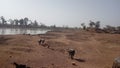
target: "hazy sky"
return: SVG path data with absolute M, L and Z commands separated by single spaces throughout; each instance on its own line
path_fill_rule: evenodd
M 30 18 L 28 19 L 37 20 L 39 22 L 41 22 L 47 25 L 51 25 L 54 24 L 58 26 L 68 25 L 69 26 L 77 26 L 79 27 L 81 23 L 89 23 L 89 20 L 97 21 L 101 21 L 102 26 L 103 25 L 107 25 L 107 24 L 115 26 L 119 25 L 120 27 L 120 0 L 0 0 L 0 16 L 4 16 L 7 19 L 11 18 L 13 19 L 18 18 L 18 19 L 26 17 Z

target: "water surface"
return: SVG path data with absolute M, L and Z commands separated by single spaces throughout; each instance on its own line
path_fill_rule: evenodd
M 40 34 L 44 34 L 49 31 L 51 30 L 45 29 L 36 29 L 38 28 L 34 29 L 36 28 L 32 29 L 28 29 L 18 28 L 0 28 L 0 35 L 10 35 L 23 34 L 33 34 L 31 35 Z

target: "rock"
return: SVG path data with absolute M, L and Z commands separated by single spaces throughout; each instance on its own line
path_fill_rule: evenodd
M 76 63 L 74 62 L 72 62 L 72 65 L 76 66 Z

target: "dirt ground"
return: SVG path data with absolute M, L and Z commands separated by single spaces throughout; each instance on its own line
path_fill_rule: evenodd
M 88 32 L 81 30 L 65 30 L 61 31 L 53 31 L 46 33 L 48 34 L 40 35 L 12 35 L 0 36 L 0 68 L 15 68 L 15 65 L 14 67 L 13 62 L 17 62 L 19 64 L 24 64 L 32 68 L 112 68 L 112 66 L 114 58 L 119 57 L 120 57 L 120 34 L 111 34 L 99 33 Z M 74 60 L 71 60 L 68 54 L 67 50 L 69 49 L 72 48 L 76 50 L 76 54 L 75 55 Z M 41 39 L 45 39 L 47 44 L 51 45 L 50 46 L 50 48 L 44 47 L 38 44 L 38 40 Z M 72 65 L 72 63 L 75 63 L 75 65 Z

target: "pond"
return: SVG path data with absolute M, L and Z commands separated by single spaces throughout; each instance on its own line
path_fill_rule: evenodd
M 29 29 L 17 28 L 0 28 L 0 35 L 10 35 L 23 34 L 33 34 L 31 35 L 40 34 L 44 34 L 49 31 L 51 30 L 48 29 L 39 29 L 41 28 L 37 29 L 38 28 L 34 29 L 36 28 L 32 29 L 33 28 Z

